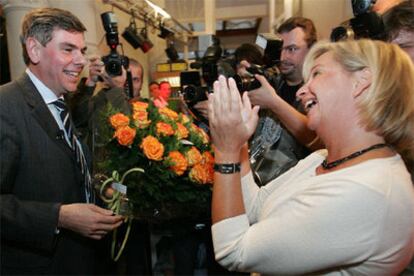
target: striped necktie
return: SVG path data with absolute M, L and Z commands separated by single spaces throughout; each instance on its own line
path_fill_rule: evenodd
M 59 99 L 53 102 L 53 103 L 57 108 L 59 112 L 60 118 L 62 122 L 68 139 L 67 141 L 69 146 L 75 154 L 77 163 L 81 170 L 83 178 L 83 182 L 85 189 L 85 195 L 87 203 L 94 203 L 95 201 L 94 191 L 93 191 L 91 178 L 87 163 L 80 143 L 74 132 L 73 124 L 70 118 L 69 114 L 68 109 L 63 99 Z

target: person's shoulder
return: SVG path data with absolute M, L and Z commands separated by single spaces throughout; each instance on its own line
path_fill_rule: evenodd
M 17 87 L 17 83 L 16 81 L 13 81 L 9 82 L 0 86 L 0 97 L 9 97 L 14 94 L 12 93 Z
M 0 86 L 0 105 L 3 107 L 10 106 L 12 103 L 21 99 L 21 95 L 20 91 L 21 89 L 18 84 L 17 81 L 13 81 Z

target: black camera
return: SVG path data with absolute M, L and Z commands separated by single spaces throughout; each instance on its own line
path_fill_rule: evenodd
M 232 57 L 221 57 L 222 51 L 219 39 L 213 38 L 213 44 L 208 47 L 202 59 L 190 64 L 190 67 L 194 69 L 201 69 L 202 77 L 206 85 L 201 87 L 199 74 L 197 71 L 185 72 L 181 73 L 181 83 L 182 93 L 185 101 L 190 108 L 198 102 L 206 100 L 207 98 L 206 94 L 212 92 L 214 80 L 215 82 L 220 74 L 227 78 L 231 77 L 235 80 L 238 89 L 241 93 L 259 88 L 261 84 L 255 77 L 256 74 L 263 75 L 269 80 L 277 76 L 277 72 L 272 69 L 280 59 L 281 46 L 283 42 L 279 39 L 261 37 L 266 43 L 257 46 L 264 48 L 266 53 L 269 55 L 268 62 L 263 65 L 251 64 L 249 68 L 246 68 L 247 74 L 242 76 L 236 73 L 236 59 Z
M 202 86 L 201 84 L 199 71 L 182 72 L 180 77 L 181 83 L 181 89 L 184 100 L 189 107 L 191 108 L 198 102 L 206 100 L 207 98 L 206 94 L 212 91 L 212 87 L 215 80 L 217 80 L 219 74 L 223 74 L 223 73 L 227 76 L 228 74 L 219 68 L 220 61 L 222 53 L 219 39 L 213 37 L 213 44 L 209 46 L 201 59 L 197 61 L 190 64 L 191 69 L 201 69 L 202 77 L 206 85 Z M 224 66 L 227 68 L 230 66 Z M 232 70 L 231 65 L 230 68 Z
M 246 91 L 250 91 L 258 88 L 262 85 L 260 83 L 255 77 L 256 74 L 261 75 L 268 77 L 268 76 L 264 67 L 259 65 L 253 64 L 251 64 L 249 68 L 246 68 L 247 72 L 247 75 L 242 76 L 238 74 L 237 74 L 233 77 L 237 85 L 238 90 L 242 93 Z
M 122 65 L 126 70 L 129 65 L 129 60 L 125 55 L 121 55 L 117 52 L 117 48 L 119 44 L 117 21 L 113 12 L 106 12 L 101 15 L 102 22 L 106 33 L 106 40 L 107 44 L 110 48 L 110 53 L 106 56 L 102 57 L 102 61 L 103 61 L 105 65 L 105 69 L 108 74 L 112 76 L 117 76 L 122 75 Z
M 372 11 L 372 6 L 375 4 L 376 0 L 352 0 L 352 8 L 354 17 L 344 22 L 339 26 L 333 29 L 331 33 L 330 38 L 332 42 L 348 39 L 354 39 L 367 38 L 379 40 L 384 40 L 385 38 L 384 25 L 380 15 Z

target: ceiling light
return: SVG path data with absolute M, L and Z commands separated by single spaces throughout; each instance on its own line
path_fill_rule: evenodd
M 169 37 L 174 35 L 174 32 L 160 23 L 159 26 L 160 34 L 157 36 L 163 39 L 165 39 Z
M 155 4 L 148 0 L 145 0 L 148 5 L 153 8 L 156 14 L 161 14 L 162 17 L 166 19 L 170 19 L 171 17 L 168 13 L 161 8 Z
M 140 48 L 145 53 L 149 51 L 153 46 L 153 44 L 147 37 L 145 29 L 142 30 L 141 33 L 138 33 L 136 28 L 130 25 L 125 30 L 122 35 L 127 42 L 135 49 Z

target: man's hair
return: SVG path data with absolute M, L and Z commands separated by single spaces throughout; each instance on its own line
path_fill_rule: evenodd
M 414 32 L 414 0 L 409 1 L 405 1 L 393 7 L 384 14 L 383 18 L 385 29 L 386 34 L 389 41 L 394 39 L 402 29 L 410 32 Z
M 236 62 L 238 63 L 243 60 L 245 60 L 249 62 L 250 63 L 261 65 L 263 64 L 263 54 L 260 50 L 255 44 L 245 43 L 244 43 L 235 50 L 234 54 Z
M 357 106 L 361 124 L 369 131 L 374 131 L 381 136 L 401 154 L 405 161 L 414 160 L 414 94 L 412 90 L 414 86 L 414 65 L 408 55 L 395 44 L 375 40 L 361 39 L 337 42 L 319 43 L 312 47 L 305 59 L 303 70 L 305 82 L 308 80 L 316 59 L 326 53 L 331 53 L 336 61 L 348 72 L 355 72 L 367 69 L 372 73 L 372 82 L 365 92 L 358 97 Z
M 159 84 L 160 87 L 162 84 L 168 84 L 171 88 L 171 85 L 169 81 L 161 81 Z
M 156 81 L 151 81 L 149 84 L 149 86 L 156 84 L 158 87 L 159 85 L 160 84 Z
M 52 38 L 53 31 L 60 29 L 70 32 L 78 32 L 82 33 L 86 31 L 85 27 L 78 18 L 68 11 L 55 8 L 41 8 L 30 11 L 24 18 L 22 25 L 21 40 L 23 51 L 23 58 L 26 65 L 30 64 L 30 59 L 27 53 L 25 45 L 28 38 L 31 37 L 35 38 L 41 45 L 45 46 Z
M 140 68 L 141 70 L 141 79 L 143 79 L 144 73 L 144 69 L 141 63 L 137 61 L 137 60 L 133 58 L 129 58 L 129 64 Z
M 277 32 L 280 33 L 284 33 L 289 32 L 298 27 L 302 29 L 303 30 L 305 34 L 305 38 L 308 48 L 310 48 L 317 40 L 317 33 L 313 21 L 307 18 L 301 17 L 291 17 L 285 21 L 278 27 Z

